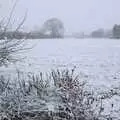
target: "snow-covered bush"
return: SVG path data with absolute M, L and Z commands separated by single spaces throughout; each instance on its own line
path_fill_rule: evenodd
M 16 61 L 20 61 L 20 56 L 19 58 L 20 53 L 28 49 L 26 46 L 26 43 L 24 39 L 18 39 L 20 40 L 14 39 L 6 39 L 8 38 L 0 40 L 0 66 L 6 66 L 10 64 L 11 63 L 15 63 Z
M 74 69 L 71 71 L 67 70 L 61 71 L 54 71 L 52 72 L 52 76 L 54 80 L 55 85 L 58 89 L 59 88 L 61 94 L 60 95 L 61 99 L 62 97 L 63 106 L 60 106 L 68 116 L 66 117 L 75 120 L 96 120 L 96 117 L 94 109 L 95 97 L 93 92 L 91 91 L 87 91 L 87 88 L 85 88 L 86 84 L 85 81 L 81 81 L 79 77 L 80 76 L 75 75 L 74 70 Z
M 59 96 L 57 95 L 57 91 L 53 85 L 51 88 L 50 81 L 49 83 L 48 78 L 46 79 L 43 78 L 43 74 L 41 73 L 37 75 L 31 73 L 26 75 L 25 78 L 23 74 L 19 72 L 16 78 L 12 79 L 13 78 L 9 78 L 9 80 L 6 80 L 4 76 L 1 76 L 0 79 L 0 116 L 5 115 L 8 117 L 12 117 L 14 115 L 20 116 L 26 114 L 26 113 L 31 115 L 32 114 L 36 115 L 37 114 L 41 112 L 47 111 L 48 113 L 55 110 L 55 104 L 59 103 Z
M 63 120 L 116 120 L 115 118 L 113 119 L 109 113 L 105 113 L 105 108 L 104 103 L 109 99 L 116 95 L 119 96 L 119 89 L 113 89 L 109 91 L 102 93 L 97 94 L 90 89 L 87 85 L 85 81 L 81 79 L 77 74 L 76 76 L 74 69 L 70 70 L 56 70 L 44 75 L 43 73 L 34 74 L 32 73 L 24 74 L 21 72 L 17 72 L 17 76 L 13 78 L 6 78 L 4 75 L 0 76 L 0 115 L 1 119 L 5 117 L 11 119 L 15 117 L 19 118 L 24 119 L 30 118 L 34 120 L 35 119 L 40 118 L 44 120 L 45 118 L 49 119 L 58 120 L 62 119 Z M 112 105 L 111 103 L 111 110 L 114 106 L 113 103 Z M 113 112 L 110 113 L 113 114 Z

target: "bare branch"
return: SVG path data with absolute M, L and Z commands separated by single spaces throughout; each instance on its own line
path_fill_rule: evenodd
M 21 27 L 24 23 L 27 17 L 27 12 L 26 12 L 24 17 L 20 24 L 18 26 L 15 30 L 16 33 Z
M 17 4 L 19 0 L 16 0 L 13 6 L 8 19 L 7 23 L 4 28 L 3 32 L 1 36 L 1 38 L 4 36 L 7 30 L 11 20 L 13 14 L 15 10 Z

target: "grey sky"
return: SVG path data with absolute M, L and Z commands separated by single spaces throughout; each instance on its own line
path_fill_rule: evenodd
M 28 10 L 28 15 L 27 20 L 25 24 L 26 28 L 31 29 L 35 26 L 41 26 L 44 22 L 46 20 L 53 17 L 56 17 L 62 20 L 63 21 L 68 32 L 84 31 L 87 32 L 91 31 L 97 28 L 104 28 L 108 29 L 112 27 L 115 23 L 120 24 L 120 0 L 19 0 L 19 2 L 16 9 L 15 16 L 16 20 L 18 20 L 23 17 L 26 10 Z M 1 16 L 7 15 L 9 10 L 9 7 L 11 7 L 14 0 L 0 0 L 0 7 L 1 11 L 0 12 Z

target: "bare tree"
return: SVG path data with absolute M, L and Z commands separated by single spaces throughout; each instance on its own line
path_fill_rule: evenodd
M 62 22 L 58 19 L 57 18 L 53 18 L 51 19 L 50 19 L 45 22 L 43 28 L 44 26 L 44 32 L 49 34 L 49 37 L 54 38 L 63 38 L 64 36 L 64 26 Z
M 8 65 L 8 63 L 14 62 L 18 60 L 17 56 L 15 55 L 18 53 L 22 51 L 28 49 L 26 48 L 25 47 L 25 40 L 21 39 L 17 40 L 19 39 L 12 39 L 14 38 L 8 39 L 5 37 L 8 31 L 8 27 L 10 26 L 12 17 L 16 7 L 18 0 L 16 0 L 13 6 L 7 21 L 6 24 L 4 19 L 3 18 L 0 22 L 0 34 L 1 32 L 0 36 L 1 40 L 0 41 L 0 66 L 4 65 Z M 26 13 L 23 19 L 18 25 L 15 29 L 14 32 L 11 33 L 13 37 L 14 36 L 16 35 L 16 34 L 24 23 L 26 19 L 27 15 L 27 13 Z

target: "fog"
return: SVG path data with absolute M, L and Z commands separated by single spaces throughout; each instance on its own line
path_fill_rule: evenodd
M 24 15 L 26 11 L 28 12 L 27 19 L 25 23 L 24 28 L 26 30 L 39 29 L 42 24 L 48 19 L 54 17 L 59 18 L 64 23 L 66 30 L 68 33 L 75 32 L 83 32 L 81 31 L 89 32 L 98 28 L 103 28 L 107 29 L 111 28 L 114 24 L 119 24 L 120 22 L 120 15 L 119 13 L 120 9 L 119 4 L 120 6 L 120 0 L 19 0 L 14 14 L 14 18 L 17 24 Z M 0 0 L 0 15 L 1 17 L 9 15 L 10 10 L 12 7 L 15 0 Z
M 0 120 L 120 120 L 120 12 L 120 0 L 0 0 Z

